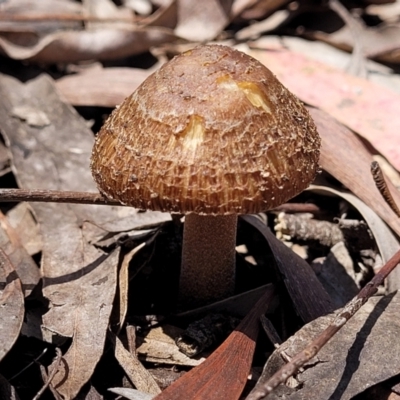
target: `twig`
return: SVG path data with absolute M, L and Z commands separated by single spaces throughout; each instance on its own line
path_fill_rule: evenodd
M 0 13 L 0 21 L 27 22 L 37 22 L 60 21 L 72 21 L 105 22 L 121 22 L 132 23 L 137 20 L 133 17 L 128 16 L 112 17 L 99 17 L 91 15 L 79 14 L 62 14 L 38 13 L 17 15 L 13 15 L 10 13 Z
M 38 361 L 41 358 L 45 355 L 48 350 L 48 348 L 45 348 L 38 356 L 21 370 L 14 375 L 10 378 L 7 380 L 10 381 L 16 378 Z
M 317 214 L 321 213 L 321 208 L 316 205 L 317 204 L 307 203 L 284 203 L 270 210 L 271 211 L 275 212 L 296 213 L 308 213 Z
M 290 241 L 290 240 L 294 239 L 302 241 L 315 241 L 324 246 L 331 247 L 337 243 L 344 240 L 343 234 L 337 223 L 333 223 L 328 221 L 324 221 L 313 219 L 311 214 L 292 214 L 280 213 L 275 220 L 275 227 L 276 235 L 279 239 L 283 238 Z
M 132 355 L 136 355 L 136 330 L 135 326 L 131 325 L 127 325 L 126 328 L 127 342 L 129 351 Z
M 22 201 L 37 202 L 73 203 L 78 204 L 93 204 L 108 205 L 112 206 L 117 205 L 124 205 L 115 200 L 111 200 L 106 198 L 99 193 L 65 191 L 50 190 L 30 189 L 0 189 L 0 202 L 18 202 Z
M 371 164 L 371 173 L 375 183 L 379 191 L 383 198 L 390 207 L 399 218 L 400 216 L 400 211 L 394 200 L 390 191 L 387 185 L 385 178 L 378 162 L 374 160 Z
M 47 388 L 51 382 L 58 370 L 59 366 L 61 362 L 62 356 L 61 350 L 58 348 L 56 348 L 56 360 L 54 365 L 50 373 L 47 378 L 46 382 L 33 399 L 34 400 L 38 400 Z
M 0 202 L 19 202 L 23 201 L 34 202 L 50 202 L 61 203 L 84 204 L 94 204 L 114 206 L 125 206 L 117 201 L 104 197 L 101 193 L 64 191 L 37 189 L 0 189 Z M 300 203 L 285 203 L 271 210 L 272 211 L 283 211 L 289 213 L 302 213 L 306 212 L 313 213 L 318 213 L 322 210 L 317 205 L 309 203 L 304 204 Z
M 363 38 L 363 26 L 360 20 L 355 18 L 339 0 L 329 0 L 328 3 L 330 8 L 335 11 L 348 27 L 353 38 L 353 47 L 351 63 L 349 68 L 349 72 L 361 77 L 366 77 L 368 72 L 365 60 Z
M 275 349 L 279 349 L 280 345 L 281 345 L 282 341 L 277 332 L 275 328 L 269 319 L 264 315 L 263 314 L 260 318 L 261 323 L 262 327 L 268 338 L 275 348 Z M 280 354 L 282 358 L 285 362 L 290 362 L 290 358 L 286 353 L 285 351 L 281 351 Z
M 260 400 L 269 394 L 278 386 L 296 373 L 305 363 L 313 358 L 320 350 L 346 323 L 367 301 L 371 296 L 377 292 L 378 286 L 382 284 L 384 280 L 400 262 L 400 249 L 381 269 L 367 285 L 360 291 L 358 295 L 349 302 L 339 313 L 334 319 L 332 323 L 318 336 L 302 351 L 292 358 L 290 362 L 285 365 L 279 370 L 265 383 L 260 387 L 256 386 L 245 400 Z
M 264 315 L 260 316 L 260 321 L 264 331 L 270 341 L 276 349 L 279 348 L 279 347 L 282 342 L 282 341 L 277 332 L 275 328 L 272 324 L 270 320 Z

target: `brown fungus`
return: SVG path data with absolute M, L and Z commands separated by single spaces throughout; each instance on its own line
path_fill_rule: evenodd
M 305 189 L 314 179 L 318 167 L 320 140 L 315 125 L 302 103 L 280 83 L 268 69 L 250 56 L 226 46 L 206 45 L 197 47 L 174 58 L 145 80 L 140 87 L 117 108 L 112 113 L 97 136 L 92 155 L 91 169 L 100 191 L 108 197 L 138 208 L 185 214 L 180 290 L 180 298 L 188 306 L 205 304 L 233 294 L 235 278 L 235 247 L 237 215 L 264 211 L 279 205 Z

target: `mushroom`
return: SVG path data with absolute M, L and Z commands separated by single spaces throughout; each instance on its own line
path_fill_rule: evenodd
M 91 169 L 99 190 L 108 197 L 137 208 L 161 211 L 185 215 L 180 283 L 180 301 L 186 306 L 200 306 L 233 294 L 235 285 L 235 252 L 237 215 L 262 212 L 281 204 L 305 189 L 315 177 L 319 158 L 320 140 L 315 126 L 308 112 L 301 102 L 281 84 L 267 68 L 250 56 L 226 46 L 216 45 L 202 45 L 175 57 L 146 79 L 136 91 L 114 110 L 97 135 L 92 155 Z

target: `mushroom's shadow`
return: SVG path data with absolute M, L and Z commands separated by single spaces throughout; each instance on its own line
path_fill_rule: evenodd
M 336 388 L 329 398 L 329 400 L 337 400 L 341 399 L 345 391 L 349 385 L 355 372 L 356 372 L 360 365 L 360 355 L 366 341 L 378 319 L 389 305 L 396 293 L 396 291 L 382 298 L 376 305 L 357 334 L 352 346 L 349 348 L 345 366 L 342 376 Z

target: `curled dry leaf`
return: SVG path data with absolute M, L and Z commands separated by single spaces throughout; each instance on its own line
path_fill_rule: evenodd
M 31 256 L 38 253 L 42 250 L 42 243 L 40 235 L 40 230 L 32 214 L 32 210 L 28 203 L 23 202 L 18 204 L 10 210 L 7 214 L 7 220 L 14 230 L 16 234 L 22 243 L 28 254 Z
M 95 1 L 87 0 L 83 6 L 73 2 L 60 0 L 54 1 L 35 0 L 31 1 L 19 1 L 13 0 L 6 3 L 0 10 L 0 52 L 12 58 L 20 60 L 28 60 L 44 63 L 71 62 L 94 59 L 106 60 L 125 57 L 146 51 L 151 47 L 176 40 L 177 36 L 169 28 L 162 26 L 148 26 L 135 24 L 131 11 L 123 7 L 116 7 L 113 2 L 109 0 Z M 82 31 L 82 21 L 86 21 L 86 28 Z
M 277 266 L 290 295 L 297 312 L 302 319 L 307 322 L 333 311 L 333 305 L 330 298 L 308 263 L 292 251 L 284 244 L 275 237 L 264 222 L 258 217 L 251 215 L 244 215 L 240 217 L 258 230 L 264 237 L 267 241 L 270 247 Z
M 0 248 L 0 339 L 0 359 L 1 361 L 15 343 L 19 335 L 22 326 L 24 314 L 24 297 L 21 282 L 16 272 L 14 267 L 5 253 Z
M 122 343 L 117 336 L 110 332 L 109 333 L 110 340 L 113 342 L 114 348 L 115 356 L 121 366 L 124 370 L 128 377 L 138 390 L 151 394 L 155 395 L 161 392 L 161 391 L 156 382 L 152 376 L 145 367 L 141 364 L 136 355 L 131 353 L 125 349 Z
M 118 276 L 119 298 L 119 316 L 117 325 L 120 330 L 124 324 L 127 313 L 128 307 L 128 299 L 129 277 L 129 265 L 131 261 L 135 256 L 146 244 L 145 241 L 139 245 L 126 254 L 124 255 L 119 271 Z
M 379 382 L 386 380 L 398 374 L 400 366 L 400 349 L 397 338 L 400 334 L 400 322 L 396 316 L 400 303 L 400 297 L 396 292 L 384 297 L 375 297 L 369 300 L 325 346 L 320 351 L 316 357 L 308 362 L 303 370 L 297 374 L 296 378 L 299 382 L 299 389 L 290 389 L 286 387 L 286 398 L 292 400 L 313 399 L 318 392 L 318 399 L 343 400 L 348 400 Z M 305 348 L 307 344 L 328 326 L 333 316 L 325 316 L 306 325 L 277 349 L 267 362 L 259 382 L 266 382 L 269 377 L 283 365 L 282 350 L 291 358 Z
M 196 366 L 200 364 L 204 361 L 204 358 L 190 358 L 181 353 L 176 343 L 176 339 L 182 334 L 183 330 L 179 328 L 169 325 L 164 325 L 164 326 L 151 329 L 145 336 L 141 338 L 142 342 L 138 347 L 137 351 L 141 359 L 150 362 L 171 365 Z
M 44 63 L 73 62 L 96 59 L 101 60 L 108 60 L 126 57 L 147 51 L 150 47 L 174 41 L 177 37 L 170 29 L 159 27 L 140 27 L 132 30 L 112 29 L 104 29 L 92 31 L 70 31 L 58 32 L 50 34 L 37 41 L 29 46 L 23 47 L 12 42 L 3 36 L 0 36 L 0 50 L 11 58 L 19 60 L 27 60 Z
M 398 133 L 400 129 L 400 119 L 393 118 L 400 106 L 400 95 L 390 90 L 377 85 L 364 79 L 352 76 L 320 62 L 314 61 L 302 55 L 275 46 L 274 51 L 250 49 L 249 54 L 256 58 L 277 74 L 278 79 L 303 101 L 309 104 L 320 108 L 365 138 L 393 164 L 396 168 L 400 170 L 400 137 Z M 332 138 L 334 142 L 335 135 Z
M 38 267 L 29 254 L 28 254 L 15 230 L 12 227 L 5 216 L 0 211 L 0 248 L 6 253 L 20 278 L 25 296 L 29 295 L 40 280 L 40 272 Z
M 362 215 L 373 235 L 384 264 L 395 254 L 399 247 L 399 241 L 392 232 L 377 214 L 361 200 L 357 197 L 350 193 L 324 186 L 313 185 L 307 190 L 322 194 L 333 194 L 342 198 L 351 204 Z M 388 292 L 392 292 L 396 290 L 400 289 L 400 270 L 396 269 L 389 275 L 387 284 Z

